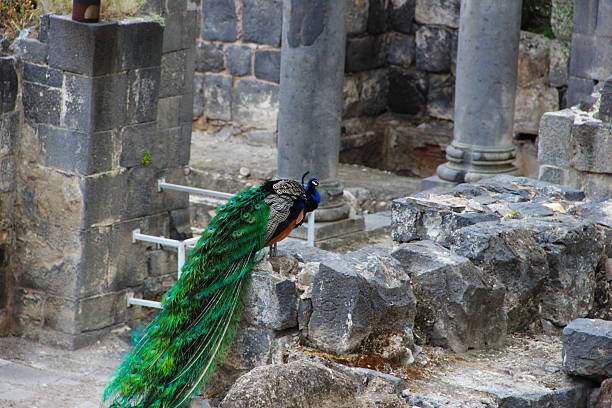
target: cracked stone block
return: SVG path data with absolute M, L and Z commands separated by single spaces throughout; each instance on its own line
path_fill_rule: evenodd
M 243 314 L 243 319 L 253 326 L 258 326 L 276 330 L 283 330 L 299 326 L 297 320 L 298 314 L 297 310 L 298 300 L 296 287 L 294 282 L 279 275 L 262 272 L 254 272 L 253 279 L 245 301 L 245 308 Z
M 162 41 L 165 29 L 157 22 L 151 21 L 134 20 L 134 21 L 127 20 L 120 23 L 118 29 L 118 39 L 119 65 L 122 70 L 128 70 L 140 68 L 155 67 L 160 65 L 162 54 Z
M 47 86 L 54 87 L 61 87 L 63 82 L 62 71 L 50 68 L 44 65 L 40 65 L 26 62 L 24 65 L 24 80 L 27 81 Z
M 232 116 L 232 77 L 227 75 L 205 74 L 203 78 L 203 97 L 204 101 L 203 114 L 206 118 L 212 119 L 231 120 Z
M 427 343 L 450 348 L 459 354 L 473 348 L 499 347 L 503 344 L 507 328 L 507 317 L 503 307 L 505 294 L 505 288 L 472 264 L 467 258 L 455 254 L 431 241 L 420 241 L 401 245 L 391 255 L 399 260 L 411 277 L 413 289 L 417 299 L 417 311 L 414 331 Z
M 389 255 L 387 251 L 379 247 L 369 247 L 339 257 L 334 261 L 321 261 L 319 268 L 312 281 L 312 314 L 309 321 L 307 337 L 317 348 L 334 353 L 347 353 L 355 350 L 367 336 L 377 331 L 392 330 L 405 332 L 413 327 L 415 312 L 416 300 L 412 292 L 409 277 L 400 263 Z
M 602 380 L 606 378 L 612 377 L 612 321 L 596 319 L 576 319 L 563 329 L 563 366 L 564 370 L 571 374 L 583 376 L 598 380 Z
M 160 89 L 161 71 L 159 67 L 148 68 L 129 70 L 128 75 L 127 108 L 126 119 L 127 124 L 133 124 L 154 121 L 157 116 L 157 101 Z
M 161 76 L 159 92 L 159 97 L 163 98 L 164 97 L 180 95 L 184 93 L 186 84 L 185 81 L 187 76 L 185 71 L 186 59 L 187 56 L 185 50 L 183 50 L 165 53 L 162 57 L 161 62 Z

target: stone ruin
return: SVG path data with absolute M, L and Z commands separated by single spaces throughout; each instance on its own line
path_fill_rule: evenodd
M 612 375 L 612 276 L 610 272 L 612 257 L 612 199 L 587 202 L 583 191 L 522 177 L 498 176 L 471 184 L 462 184 L 447 190 L 431 190 L 393 201 L 392 211 L 393 248 L 369 247 L 344 254 L 332 253 L 291 241 L 279 245 L 280 256 L 258 264 L 238 340 L 215 380 L 208 384 L 205 395 L 226 394 L 220 407 L 348 406 L 379 407 L 532 407 L 579 408 L 596 407 L 600 383 Z M 610 388 L 610 380 L 601 385 L 601 393 Z
M 541 181 L 501 176 L 455 187 L 447 186 L 393 201 L 392 212 L 394 248 L 368 247 L 342 255 L 290 242 L 281 246 L 281 257 L 260 264 L 255 272 L 241 331 L 228 358 L 205 390 L 207 396 L 226 394 L 222 407 L 317 406 L 438 407 L 603 407 L 610 395 L 610 320 L 611 250 L 610 199 L 588 202 L 583 198 L 609 193 L 608 144 L 609 106 L 606 83 L 602 99 L 544 117 L 540 134 L 542 168 Z M 178 2 L 175 8 L 152 1 L 166 20 L 165 28 L 148 19 L 85 28 L 60 17 L 47 17 L 38 33 L 26 33 L 16 41 L 17 58 L 1 58 L 0 69 L 9 88 L 2 94 L 0 148 L 0 272 L 5 275 L 0 290 L 11 294 L 0 306 L 0 322 L 5 330 L 14 317 L 20 335 L 69 348 L 82 347 L 125 323 L 137 324 L 145 312 L 125 307 L 128 290 L 152 298 L 174 284 L 175 254 L 146 245 L 126 254 L 134 227 L 181 239 L 190 233 L 186 194 L 153 192 L 155 180 L 163 175 L 181 184 L 187 172 L 193 93 L 206 95 L 205 111 L 221 120 L 235 114 L 248 121 L 246 101 L 253 97 L 263 105 L 275 100 L 278 52 L 258 24 L 259 1 L 245 1 L 241 13 L 245 39 L 273 49 L 252 49 L 232 39 L 236 9 L 220 32 L 204 31 L 196 49 L 192 43 L 198 29 L 196 2 Z M 435 14 L 445 1 L 369 2 L 366 18 L 364 2 L 349 16 L 362 26 L 349 36 L 347 61 L 350 65 L 343 111 L 379 114 L 380 97 L 390 105 L 402 98 L 417 97 L 418 111 L 447 121 L 452 94 L 450 84 L 457 13 Z M 77 37 L 87 37 L 92 54 L 71 59 L 71 45 Z M 408 13 L 420 21 L 418 30 L 402 27 L 394 17 Z M 385 62 L 369 56 L 379 40 L 389 41 Z M 233 7 L 234 2 L 207 2 L 208 17 Z M 191 75 L 205 63 L 218 64 L 196 80 L 204 89 L 193 89 Z M 405 89 L 388 84 L 416 85 L 414 95 L 385 93 Z M 407 45 L 415 57 L 400 59 L 393 48 Z M 250 138 L 271 139 L 256 123 Z M 524 90 L 556 85 L 518 81 Z M 137 39 L 155 38 L 142 54 Z M 129 192 L 126 200 L 116 200 L 121 188 Z M 142 154 L 149 149 L 153 159 L 148 165 Z M 547 70 L 563 78 L 546 59 Z M 570 184 L 574 189 L 549 183 L 544 180 Z M 418 88 L 427 77 L 430 87 Z M 360 100 L 350 99 L 356 88 Z M 395 32 L 379 32 L 382 25 Z M 79 256 L 64 257 L 67 250 Z

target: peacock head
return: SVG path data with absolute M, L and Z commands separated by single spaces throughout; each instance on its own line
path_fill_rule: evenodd
M 305 207 L 305 212 L 311 212 L 318 208 L 321 198 L 320 193 L 316 190 L 319 185 L 319 180 L 315 178 L 311 178 L 305 186 L 306 194 L 307 199 Z M 308 172 L 303 175 L 302 180 L 302 184 L 303 184 L 305 176 L 309 173 Z

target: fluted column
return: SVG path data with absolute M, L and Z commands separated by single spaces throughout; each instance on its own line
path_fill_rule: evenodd
M 278 176 L 299 180 L 304 172 L 309 171 L 321 181 L 322 202 L 316 216 L 318 221 L 332 221 L 348 218 L 349 207 L 342 198 L 342 186 L 337 176 L 343 97 L 343 84 L 346 35 L 345 20 L 346 0 L 285 0 L 283 4 L 283 17 L 279 109 Z
M 514 173 L 518 170 L 511 164 L 515 157 L 515 151 L 512 141 L 516 88 L 522 0 L 462 0 L 461 7 L 457 61 L 457 71 L 454 116 L 454 140 L 446 150 L 448 162 L 438 167 L 437 174 L 442 181 L 458 183 L 476 181 L 483 178 L 504 173 Z

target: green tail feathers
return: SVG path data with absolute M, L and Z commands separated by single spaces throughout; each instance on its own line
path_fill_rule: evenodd
M 217 214 L 189 256 L 180 279 L 172 290 L 164 295 L 162 302 L 164 308 L 145 330 L 138 343 L 119 368 L 114 379 L 105 390 L 104 399 L 114 408 L 134 407 L 145 408 L 179 408 L 185 406 L 193 395 L 202 387 L 227 349 L 239 323 L 244 295 L 250 280 L 250 273 L 256 253 L 263 248 L 270 209 L 264 201 L 265 193 L 258 187 L 240 193 L 219 209 Z

